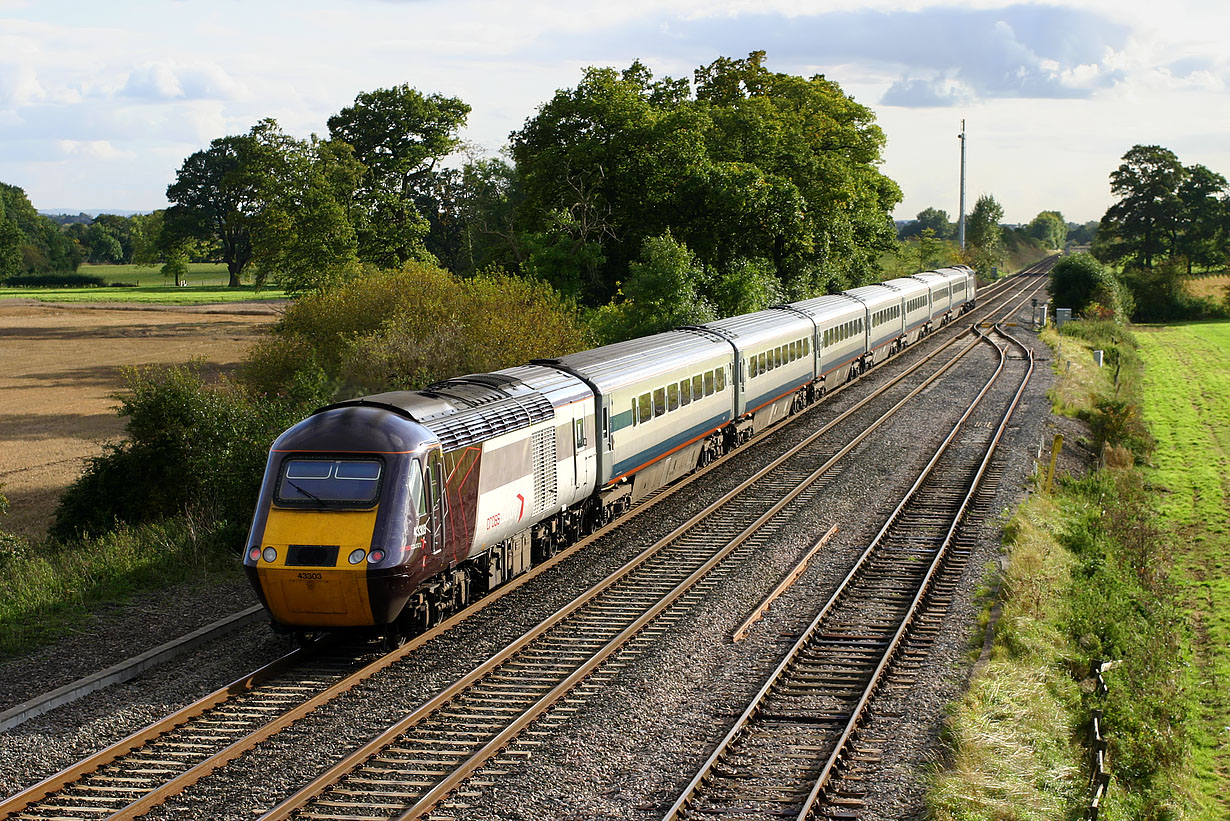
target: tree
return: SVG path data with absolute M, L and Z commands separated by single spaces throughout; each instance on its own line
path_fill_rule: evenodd
M 164 215 L 161 246 L 164 254 L 182 255 L 187 240 L 218 241 L 230 276 L 229 287 L 237 287 L 245 270 L 255 262 L 259 283 L 271 276 L 282 278 L 292 292 L 318 287 L 355 259 L 356 238 L 345 204 L 350 202 L 361 169 L 348 147 L 313 137 L 306 142 L 286 135 L 272 118 L 257 123 L 247 134 L 214 139 L 210 147 L 187 158 L 166 195 L 174 204 Z
M 1101 260 L 1108 262 L 1128 261 L 1145 269 L 1152 269 L 1155 259 L 1173 250 L 1177 235 L 1178 221 L 1182 206 L 1177 192 L 1184 176 L 1184 170 L 1176 155 L 1168 149 L 1154 145 L 1136 145 L 1123 156 L 1121 165 L 1110 176 L 1112 193 L 1120 199 L 1107 210 L 1100 223 L 1098 243 L 1094 250 Z
M 15 219 L 8 212 L 3 188 L 0 188 L 0 279 L 5 279 L 16 276 L 21 273 L 22 261 L 21 249 L 23 237 Z
M 1067 240 L 1068 226 L 1059 211 L 1041 211 L 1030 223 L 1027 230 L 1029 236 L 1041 242 L 1044 248 L 1051 249 L 1061 249 Z
M 955 238 L 956 225 L 950 221 L 949 216 L 945 210 L 928 207 L 918 213 L 915 221 L 910 221 L 900 234 L 901 239 L 922 235 L 926 230 L 930 229 L 935 240 L 950 240 Z
M 587 68 L 578 87 L 559 91 L 512 139 L 523 198 L 517 217 L 529 248 L 526 270 L 550 271 L 552 284 L 593 304 L 607 302 L 647 239 L 669 234 L 691 251 L 706 270 L 741 271 L 741 260 L 769 261 L 780 287 L 802 297 L 830 284 L 868 281 L 874 277 L 880 253 L 892 246 L 896 234 L 888 213 L 900 199 L 900 189 L 877 169 L 885 139 L 872 114 L 822 76 L 804 78 L 767 71 L 762 51 L 741 60 L 722 58 L 695 71 L 694 97 L 685 81 L 655 78 L 639 61 L 621 72 L 608 68 Z
M 37 213 L 24 191 L 19 187 L 0 183 L 0 198 L 3 202 L 3 215 L 0 219 L 0 265 L 12 266 L 14 241 L 18 257 L 17 274 L 39 274 L 69 272 L 75 271 L 83 259 L 82 249 L 55 221 Z M 16 239 L 12 231 L 15 226 L 17 234 Z
M 189 239 L 215 239 L 220 243 L 221 257 L 227 266 L 229 277 L 228 287 L 238 287 L 242 275 L 252 259 L 252 225 L 261 204 L 260 148 L 256 139 L 251 134 L 216 138 L 208 149 L 194 153 L 186 159 L 177 173 L 176 181 L 167 188 L 167 199 L 174 204 L 166 211 L 164 227 L 170 241 Z
M 1179 233 L 1175 249 L 1186 261 L 1186 273 L 1190 276 L 1194 263 L 1207 267 L 1226 261 L 1228 229 L 1227 217 L 1230 200 L 1226 197 L 1230 188 L 1225 177 L 1199 164 L 1184 168 L 1184 177 L 1176 192 L 1179 203 Z
M 1003 218 L 1003 208 L 990 194 L 984 194 L 979 197 L 967 219 L 966 224 L 967 253 L 975 268 L 982 270 L 1000 263 L 1003 250 L 1003 232 L 1000 223 Z
M 352 220 L 358 231 L 359 256 L 365 261 L 393 269 L 408 260 L 426 258 L 425 239 L 431 226 L 416 204 L 418 198 L 433 200 L 433 191 L 439 182 L 435 165 L 459 145 L 458 131 L 464 126 L 471 107 L 459 99 L 435 94 L 425 96 L 405 83 L 396 87 L 358 94 L 353 104 L 327 120 L 331 139 L 349 144 L 365 170 L 355 196 Z

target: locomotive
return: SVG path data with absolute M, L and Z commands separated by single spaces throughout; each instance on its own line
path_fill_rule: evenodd
M 974 306 L 976 283 L 972 269 L 956 266 L 893 280 L 503 370 L 448 379 L 420 391 L 395 391 L 356 398 L 323 407 L 279 436 L 271 448 L 244 557 L 245 570 L 276 629 L 300 633 L 354 629 L 378 634 L 393 646 L 622 514 L 634 502 L 723 454 Z

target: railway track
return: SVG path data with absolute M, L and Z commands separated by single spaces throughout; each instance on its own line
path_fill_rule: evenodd
M 793 513 L 811 503 L 836 464 L 910 399 L 941 376 L 970 349 L 970 345 L 825 460 L 813 446 L 831 426 L 817 432 L 647 550 L 614 575 L 318 777 L 313 782 L 266 815 L 262 819 L 421 818 L 446 801 L 445 810 L 465 811 L 465 798 L 450 795 L 486 766 L 515 763 L 525 731 L 573 711 L 639 651 L 637 640 L 665 630 L 791 519 Z M 766 495 L 776 499 L 765 511 Z
M 223 689 L 68 770 L 0 803 L 0 817 L 37 818 L 59 817 L 132 818 L 143 813 L 274 734 L 455 626 L 478 609 L 473 608 L 452 618 L 397 651 L 366 665 L 359 658 L 337 659 L 325 672 L 305 671 L 306 658 L 323 650 L 294 654 Z M 627 614 L 633 594 L 619 592 L 597 603 L 593 591 L 574 611 L 596 603 L 583 619 L 569 623 L 587 640 L 578 645 L 561 645 L 558 638 L 546 638 L 540 648 L 564 647 L 573 659 L 622 639 L 616 650 L 657 618 L 650 632 L 665 629 L 673 602 L 703 595 L 704 586 L 695 587 L 721 559 L 702 562 L 696 547 L 683 545 L 671 557 L 646 565 L 651 576 L 673 566 L 677 576 L 685 567 L 696 567 L 691 588 L 668 602 L 660 596 L 664 582 L 652 588 L 659 601 L 631 620 Z M 536 650 L 515 663 L 545 681 L 554 675 L 559 683 L 539 696 L 553 705 L 589 674 L 573 672 L 560 679 L 562 672 Z M 497 677 L 476 691 L 506 699 L 511 688 Z M 510 711 L 507 705 L 480 711 L 483 731 Z M 604 533 L 608 527 L 530 573 L 536 575 Z M 725 559 L 753 537 L 746 535 L 731 540 Z M 559 614 L 541 625 L 543 637 L 564 618 Z M 1005 285 L 999 292 L 1019 297 L 1024 290 Z M 494 600 L 516 588 L 518 581 L 488 598 Z M 442 750 L 451 746 L 438 738 L 430 749 Z M 703 471 L 676 486 L 673 492 L 704 475 Z M 600 686 L 601 677 L 589 679 L 582 688 Z M 424 753 L 420 761 L 437 761 L 442 755 Z M 826 426 L 825 431 L 847 417 L 848 411 Z M 243 719 L 237 724 L 226 724 L 232 714 Z M 928 354 L 928 361 L 954 341 Z M 884 394 L 885 387 L 859 405 Z M 612 633 L 614 624 L 625 625 Z M 626 516 L 611 528 L 629 520 Z
M 912 633 L 934 631 L 951 597 L 949 585 L 969 551 L 961 536 L 999 441 L 1032 373 L 1034 360 L 1026 347 L 997 329 L 1008 344 L 1001 348 L 1001 365 L 934 455 L 882 529 L 664 817 L 664 821 L 714 817 L 773 818 L 854 817 L 862 802 L 861 790 L 830 790 L 830 785 L 845 763 L 875 759 L 875 747 L 858 746 L 858 732 L 874 696 Z M 1016 346 L 1023 354 L 1010 359 L 1007 347 Z

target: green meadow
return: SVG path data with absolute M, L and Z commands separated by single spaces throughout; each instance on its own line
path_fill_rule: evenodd
M 1193 718 L 1193 760 L 1197 784 L 1209 803 L 1230 815 L 1230 322 L 1141 328 L 1136 335 L 1144 363 L 1144 414 L 1157 445 L 1149 477 L 1156 488 L 1163 527 L 1173 534 L 1175 581 L 1179 585 L 1191 635 L 1189 688 L 1198 713 Z
M 49 302 L 68 303 L 96 303 L 117 302 L 183 305 L 285 298 L 284 290 L 275 287 L 255 288 L 251 284 L 229 289 L 226 265 L 219 263 L 189 263 L 185 284 L 177 287 L 157 269 L 129 264 L 113 265 L 80 265 L 78 273 L 102 277 L 109 285 L 104 287 L 0 287 L 0 298 L 31 298 Z

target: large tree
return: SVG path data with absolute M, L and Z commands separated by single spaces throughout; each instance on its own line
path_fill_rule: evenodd
M 294 291 L 315 287 L 339 267 L 355 260 L 355 233 L 347 210 L 361 169 L 349 147 L 312 138 L 306 142 L 286 135 L 272 118 L 255 124 L 246 134 L 215 139 L 209 148 L 189 156 L 166 193 L 174 204 L 164 213 L 162 249 L 182 249 L 186 240 L 217 241 L 229 272 L 229 287 L 237 287 L 246 268 L 255 262 L 259 280 L 272 276 Z
M 1154 145 L 1135 145 L 1123 156 L 1121 165 L 1110 175 L 1112 193 L 1120 199 L 1107 210 L 1100 224 L 1095 254 L 1105 262 L 1129 261 L 1146 269 L 1152 269 L 1155 260 L 1173 249 L 1182 204 L 1177 193 L 1184 177 L 1184 169 L 1176 155 L 1168 149 Z
M 607 68 L 587 68 L 578 87 L 559 91 L 512 139 L 523 198 L 519 214 L 529 253 L 526 268 L 594 304 L 606 301 L 648 238 L 670 234 L 694 253 L 700 266 L 723 274 L 768 265 L 793 294 L 871 279 L 880 250 L 891 247 L 895 234 L 888 212 L 901 199 L 898 187 L 878 170 L 884 138 L 870 110 L 857 104 L 823 76 L 804 78 L 767 71 L 762 51 L 742 60 L 720 59 L 695 71 L 695 95 L 685 80 L 659 79 L 638 61 L 622 72 Z
M 1230 235 L 1230 188 L 1225 177 L 1200 164 L 1184 168 L 1184 177 L 1176 192 L 1180 207 L 1178 233 L 1174 251 L 1185 259 L 1187 273 L 1191 275 L 1193 265 L 1210 266 L 1226 262 L 1228 239 Z
M 352 219 L 358 232 L 359 254 L 363 260 L 394 269 L 407 260 L 425 258 L 424 241 L 432 227 L 421 206 L 439 201 L 439 189 L 449 181 L 441 178 L 436 165 L 459 146 L 458 131 L 464 126 L 471 107 L 459 99 L 436 94 L 425 95 L 406 84 L 359 94 L 352 104 L 327 120 L 331 138 L 349 144 L 365 170 L 356 194 Z
M 979 197 L 967 218 L 966 225 L 967 252 L 976 268 L 981 269 L 993 265 L 998 265 L 1001 259 L 1003 250 L 1003 230 L 1001 224 L 1004 212 L 1002 206 L 988 193 Z
M 261 205 L 262 180 L 259 141 L 250 134 L 220 137 L 212 141 L 209 148 L 192 154 L 186 159 L 177 173 L 176 181 L 167 188 L 167 198 L 173 205 L 166 211 L 163 229 L 173 238 L 215 239 L 220 245 L 221 258 L 228 267 L 229 287 L 239 287 L 241 276 L 252 260 L 252 227 Z

